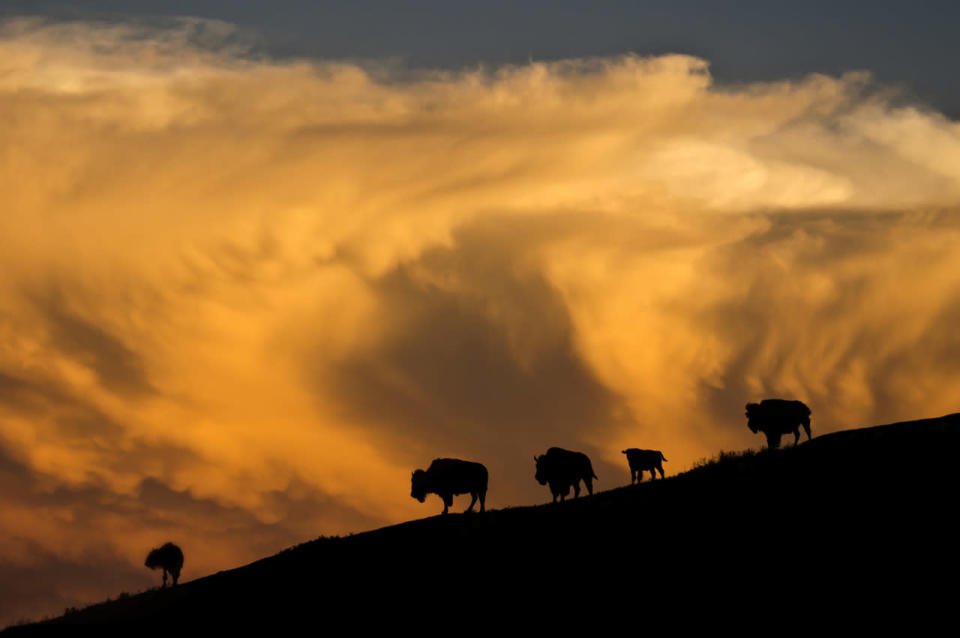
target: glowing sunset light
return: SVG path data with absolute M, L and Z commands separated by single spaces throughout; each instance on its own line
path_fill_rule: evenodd
M 242 564 L 322 534 L 344 534 L 438 513 L 410 498 L 410 473 L 440 456 L 474 459 L 490 469 L 487 508 L 545 502 L 550 495 L 533 480 L 533 456 L 554 445 L 589 451 L 602 489 L 629 484 L 624 447 L 664 450 L 668 476 L 717 451 L 763 445 L 745 426 L 744 403 L 768 397 L 799 398 L 812 408 L 814 436 L 837 429 L 956 412 L 960 403 L 960 255 L 960 124 L 856 73 L 731 86 L 715 85 L 706 60 L 686 55 L 604 57 L 465 70 L 395 73 L 383 65 L 260 57 L 231 45 L 227 25 L 217 41 L 195 42 L 196 20 L 168 28 L 10 19 L 0 25 L 0 561 L 0 621 L 40 612 L 31 602 L 59 582 L 43 610 L 152 586 L 158 576 L 142 567 L 146 550 L 173 538 L 185 550 L 184 580 Z

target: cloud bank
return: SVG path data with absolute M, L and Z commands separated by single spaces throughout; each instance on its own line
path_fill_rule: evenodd
M 671 474 L 718 450 L 761 445 L 745 426 L 744 403 L 772 396 L 803 399 L 813 408 L 815 432 L 957 411 L 960 301 L 960 125 L 874 85 L 865 74 L 716 87 L 703 60 L 681 55 L 574 60 L 455 72 L 405 72 L 326 61 L 275 62 L 249 56 L 227 25 L 188 19 L 164 28 L 19 20 L 0 25 L 0 194 L 0 567 L 31 587 L 3 586 L 4 621 L 149 585 L 155 575 L 139 567 L 148 548 L 173 539 L 185 549 L 185 579 L 239 564 L 321 534 L 345 533 L 437 512 L 409 498 L 409 473 L 437 456 L 459 456 L 488 464 L 492 507 L 539 502 L 549 497 L 533 480 L 533 456 L 556 444 L 589 452 L 604 488 L 625 484 L 630 477 L 619 451 L 627 446 L 664 449 Z

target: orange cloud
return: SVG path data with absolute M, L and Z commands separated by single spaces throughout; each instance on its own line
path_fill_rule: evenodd
M 228 25 L 192 20 L 170 28 L 20 21 L 0 26 L 0 121 L 6 122 L 0 183 L 0 470 L 3 481 L 0 565 L 37 574 L 73 574 L 57 602 L 115 594 L 85 586 L 75 570 L 97 555 L 132 589 L 153 581 L 140 567 L 145 550 L 171 538 L 186 549 L 186 578 L 234 565 L 302 540 L 435 513 L 409 498 L 409 472 L 438 456 L 463 456 L 491 467 L 491 507 L 543 501 L 547 496 L 532 478 L 532 455 L 556 444 L 589 451 L 605 488 L 627 483 L 622 447 L 662 448 L 674 473 L 719 450 L 761 444 L 744 426 L 743 404 L 769 396 L 800 397 L 813 408 L 815 431 L 955 412 L 960 270 L 953 250 L 960 232 L 960 125 L 917 106 L 904 106 L 862 74 L 730 87 L 714 86 L 705 61 L 682 55 L 562 61 L 488 70 L 406 73 L 321 61 L 256 60 L 232 44 Z

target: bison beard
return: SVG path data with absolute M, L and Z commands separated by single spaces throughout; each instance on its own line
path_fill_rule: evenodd
M 480 511 L 484 512 L 488 478 L 487 469 L 482 464 L 456 459 L 435 459 L 426 471 L 419 469 L 413 472 L 411 496 L 422 503 L 430 492 L 438 495 L 444 502 L 443 514 L 447 514 L 449 507 L 453 505 L 453 495 L 471 494 L 472 500 L 466 512 L 471 511 L 478 500 L 480 501 Z

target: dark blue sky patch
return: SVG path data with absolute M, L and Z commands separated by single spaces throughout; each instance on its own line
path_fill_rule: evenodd
M 0 16 L 45 15 L 55 19 L 100 20 L 158 19 L 187 15 L 227 21 L 257 35 L 258 46 L 268 55 L 358 59 L 392 59 L 402 66 L 455 68 L 587 56 L 604 56 L 633 52 L 643 55 L 677 52 L 707 58 L 719 82 L 738 82 L 798 77 L 813 72 L 837 74 L 852 70 L 869 70 L 883 83 L 901 86 L 907 94 L 955 118 L 960 114 L 960 87 L 952 79 L 949 64 L 960 57 L 960 40 L 954 36 L 960 20 L 960 4 L 941 0 L 919 1 L 883 0 L 867 3 L 844 0 L 795 2 L 688 0 L 607 1 L 535 0 L 521 3 L 497 1 L 492 2 L 356 0 L 349 2 L 309 2 L 305 0 L 143 0 L 134 4 L 123 0 L 91 0 L 67 3 L 56 0 L 7 0 L 0 8 Z

